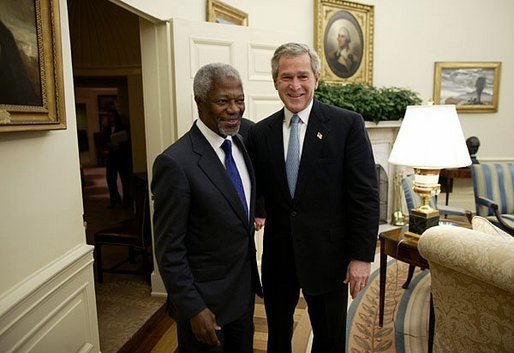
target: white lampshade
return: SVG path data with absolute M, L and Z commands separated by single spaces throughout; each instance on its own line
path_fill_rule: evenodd
M 408 106 L 400 129 L 389 158 L 389 163 L 423 169 L 437 169 L 462 167 L 470 165 L 471 161 L 457 113 L 455 105 L 427 105 L 423 106 Z

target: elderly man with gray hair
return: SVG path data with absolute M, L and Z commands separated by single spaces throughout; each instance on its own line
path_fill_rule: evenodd
M 154 209 L 155 251 L 160 273 L 168 293 L 168 312 L 177 322 L 179 349 L 181 353 L 226 352 L 251 353 L 253 349 L 253 315 L 255 294 L 262 294 L 256 265 L 254 235 L 255 184 L 253 171 L 249 157 L 238 132 L 245 107 L 243 87 L 238 72 L 230 65 L 215 63 L 200 68 L 194 78 L 194 97 L 200 117 L 188 132 L 156 158 L 153 167 L 152 191 L 155 197 Z

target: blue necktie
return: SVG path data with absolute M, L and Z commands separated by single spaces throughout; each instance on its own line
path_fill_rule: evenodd
M 246 215 L 248 216 L 248 210 L 247 203 L 242 182 L 241 178 L 234 160 L 232 154 L 232 143 L 230 140 L 226 139 L 221 146 L 225 153 L 225 167 L 228 174 L 237 192 L 243 207 Z
M 291 197 L 294 198 L 295 191 L 298 174 L 299 164 L 300 160 L 299 137 L 298 133 L 299 121 L 300 121 L 299 116 L 295 114 L 292 117 L 290 125 L 290 132 L 287 155 L 286 158 L 286 173 Z

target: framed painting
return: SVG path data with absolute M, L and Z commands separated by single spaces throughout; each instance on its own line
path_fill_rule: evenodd
M 99 124 L 101 132 L 108 124 L 108 116 L 111 116 L 110 111 L 117 110 L 118 104 L 118 95 L 97 95 L 98 105 Z
M 373 44 L 374 22 L 374 6 L 338 0 L 315 0 L 315 8 L 314 12 L 315 20 L 315 45 L 321 60 L 321 79 L 327 82 L 339 82 L 343 81 L 356 82 L 372 85 L 373 69 Z
M 217 0 L 207 0 L 207 21 L 212 22 L 226 24 L 231 24 L 235 25 L 248 26 L 248 14 L 236 8 Z
M 0 77 L 0 132 L 14 131 L 66 129 L 63 80 L 59 7 L 58 0 L 1 0 L 0 5 L 0 66 L 2 70 Z
M 434 87 L 434 104 L 455 104 L 458 112 L 496 112 L 498 108 L 498 102 L 501 62 L 435 62 Z

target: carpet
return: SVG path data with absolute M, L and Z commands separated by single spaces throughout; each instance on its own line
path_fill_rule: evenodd
M 407 277 L 408 264 L 393 260 L 388 263 L 387 273 L 384 316 L 384 322 L 383 327 L 379 327 L 379 269 L 373 272 L 367 287 L 352 302 L 348 310 L 347 323 L 347 353 L 423 353 L 427 351 L 428 333 L 428 321 L 430 294 L 430 271 L 417 268 L 408 289 L 403 289 L 402 286 Z
M 150 296 L 151 288 L 144 278 L 130 275 L 116 275 L 106 274 L 104 283 L 96 283 L 96 294 L 100 340 L 100 345 L 102 353 L 117 353 L 121 347 L 132 338 L 151 316 L 164 305 L 166 299 Z

